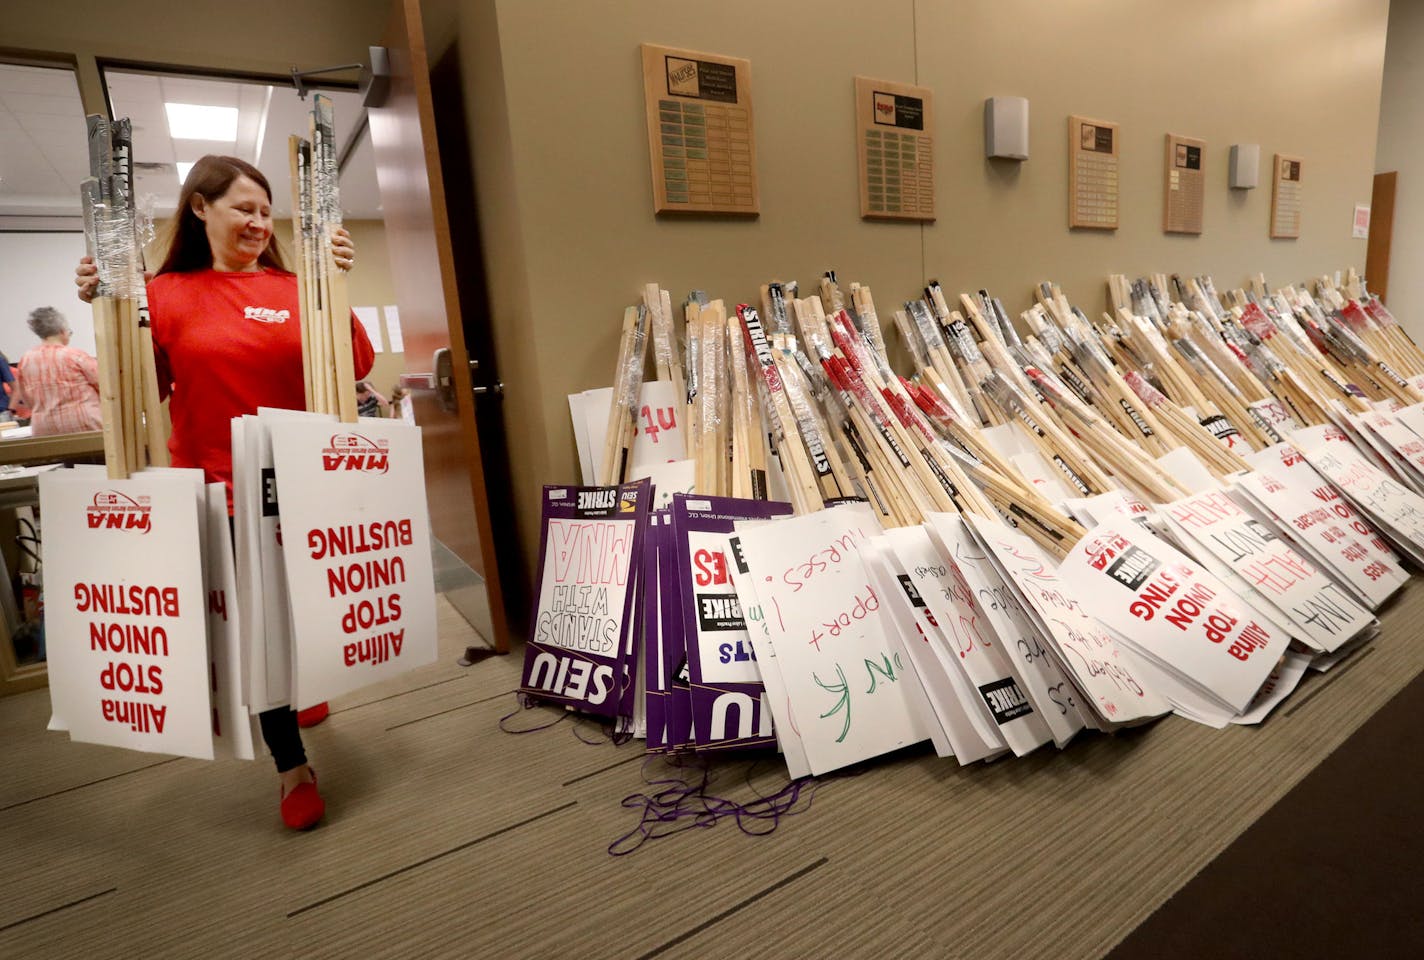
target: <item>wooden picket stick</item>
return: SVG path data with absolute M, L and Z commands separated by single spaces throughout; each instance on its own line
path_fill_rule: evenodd
M 824 504 L 816 482 L 816 474 L 807 457 L 774 355 L 756 311 L 744 303 L 737 307 L 736 314 L 743 337 L 755 356 L 769 416 L 774 420 L 772 427 L 778 439 L 784 439 L 778 451 L 787 487 L 798 513 L 819 510 Z
M 640 395 L 642 367 L 645 361 L 646 338 L 643 328 L 647 312 L 641 307 L 631 306 L 625 309 L 614 386 L 609 410 L 603 455 L 600 465 L 599 483 L 606 486 L 622 483 L 626 478 L 637 427 L 637 408 Z
M 303 235 L 303 207 L 302 192 L 306 174 L 305 163 L 302 159 L 304 141 L 297 135 L 293 134 L 288 137 L 288 152 L 291 193 L 291 215 L 293 259 L 297 272 L 298 314 L 302 346 L 305 405 L 307 410 L 314 410 L 314 397 L 311 336 L 309 320 L 311 308 L 307 293 L 307 276 L 304 263 L 305 253 L 305 239 Z
M 99 392 L 105 459 L 109 479 L 127 479 L 130 473 L 120 392 L 119 350 L 115 301 L 110 295 L 95 296 L 91 302 L 99 372 Z
M 683 304 L 683 320 L 686 344 L 685 361 L 685 407 L 684 430 L 686 457 L 699 465 L 695 476 L 700 479 L 701 447 L 701 414 L 699 398 L 701 387 L 701 328 L 700 315 L 701 305 L 691 299 Z

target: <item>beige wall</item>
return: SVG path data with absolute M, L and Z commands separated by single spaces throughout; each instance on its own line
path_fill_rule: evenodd
M 611 382 L 622 310 L 650 280 L 682 297 L 695 286 L 735 303 L 773 276 L 812 284 L 825 268 L 872 286 L 883 314 L 935 276 L 952 292 L 990 287 L 1015 311 L 1029 305 L 1033 282 L 1052 278 L 1084 309 L 1101 308 L 1106 273 L 1209 272 L 1230 285 L 1259 270 L 1281 283 L 1364 262 L 1364 242 L 1349 239 L 1352 204 L 1369 199 L 1388 0 L 1306 4 L 1289 0 L 1103 0 L 1062 4 L 1028 0 L 761 2 L 734 0 L 711 5 L 557 0 L 439 0 L 431 18 L 460 36 L 500 369 L 521 441 L 512 461 L 523 543 L 537 538 L 539 484 L 577 476 L 565 394 Z M 762 212 L 755 221 L 653 217 L 637 44 L 646 41 L 747 57 L 752 68 Z M 851 79 L 855 74 L 918 82 L 935 90 L 939 222 L 929 226 L 866 223 L 857 216 Z M 1122 131 L 1122 227 L 1112 235 L 1066 228 L 1066 116 L 1075 112 L 1117 121 Z M 1169 131 L 1208 141 L 1204 235 L 1168 238 L 1161 231 L 1163 137 Z M 1031 159 L 1022 165 L 983 159 L 982 101 L 995 94 L 1024 95 L 1031 103 Z M 1270 157 L 1276 150 L 1304 157 L 1305 199 L 1301 240 L 1269 241 Z M 1229 193 L 1224 162 L 1232 142 L 1260 143 L 1263 187 Z
M 1391 5 L 1375 168 L 1375 172 L 1397 171 L 1387 304 L 1416 340 L 1424 340 L 1424 275 L 1419 268 L 1424 261 L 1424 115 L 1419 104 L 1424 87 L 1424 5 L 1414 0 L 1396 0 Z

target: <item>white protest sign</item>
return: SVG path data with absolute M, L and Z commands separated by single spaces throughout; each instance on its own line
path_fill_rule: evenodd
M 628 478 L 630 482 L 646 478 L 651 480 L 654 488 L 654 498 L 650 508 L 654 510 L 666 509 L 671 507 L 673 495 L 678 493 L 691 494 L 695 492 L 696 478 L 696 462 L 692 460 L 678 460 L 665 463 L 654 463 L 635 465 L 630 468 Z
M 949 677 L 930 648 L 930 625 L 921 622 L 922 602 L 918 610 L 906 596 L 885 562 L 892 553 L 882 536 L 872 538 L 860 547 L 862 560 L 878 591 L 892 627 L 886 634 L 905 666 L 904 678 L 908 704 L 919 718 L 921 727 L 928 735 L 938 757 L 958 757 L 961 764 L 968 764 L 972 758 L 967 747 L 950 738 L 957 721 L 962 729 L 970 729 L 963 710 L 964 703 L 950 684 Z M 1001 741 L 990 750 L 997 753 L 1005 749 Z M 976 736 L 971 739 L 977 746 L 983 743 Z
M 1293 441 L 1310 464 L 1380 525 L 1400 549 L 1407 553 L 1417 562 L 1424 563 L 1424 499 L 1370 464 L 1344 433 L 1328 425 L 1295 432 Z
M 363 419 L 352 425 L 312 418 L 275 420 L 270 427 L 284 528 L 283 540 L 293 624 L 294 708 L 300 709 L 435 661 L 437 649 L 434 584 L 420 430 L 390 419 Z
M 926 739 L 901 686 L 903 659 L 897 664 L 879 597 L 859 556 L 860 545 L 881 531 L 873 511 L 866 504 L 849 504 L 802 516 L 774 521 L 748 529 L 738 528 L 743 556 L 752 575 L 796 716 L 812 772 L 819 775 Z
M 1257 725 L 1297 687 L 1311 661 L 1310 655 L 1289 650 L 1268 676 L 1257 695 L 1245 712 L 1231 720 L 1235 725 Z
M 1195 493 L 1211 489 L 1217 485 L 1216 480 L 1191 449 L 1185 446 L 1180 446 L 1157 458 L 1156 463 L 1166 475 L 1170 476 L 1177 484 L 1190 492 Z
M 1262 625 L 1260 614 L 1190 559 L 1130 522 L 1116 521 L 1095 527 L 1072 549 L 1058 571 L 1065 586 L 1081 599 L 1087 610 L 1137 653 L 1168 669 L 1202 693 L 1238 713 L 1246 709 L 1288 644 L 1289 638 Z
M 773 717 L 773 730 L 788 767 L 789 776 L 793 779 L 811 775 L 811 771 L 772 641 L 764 610 L 758 597 L 750 570 L 743 561 L 739 533 L 728 537 L 728 550 L 734 561 L 731 570 L 733 586 L 744 614 L 749 637 L 756 653 L 757 665 L 766 694 L 767 703 Z M 748 528 L 757 521 L 745 523 Z
M 636 423 L 636 430 L 629 465 L 636 466 L 682 460 L 687 456 L 682 422 L 687 408 L 685 398 L 677 398 L 671 381 L 645 381 L 641 386 Z M 581 403 L 576 403 L 573 395 L 569 397 L 571 409 L 580 408 L 584 419 L 583 435 L 587 438 L 589 464 L 584 464 L 584 476 L 598 476 L 605 446 L 610 408 L 613 397 L 613 388 L 602 388 L 583 392 Z M 580 456 L 584 455 L 581 445 Z
M 1057 665 L 1090 702 L 1081 709 L 1092 709 L 1105 724 L 1122 724 L 1155 717 L 1168 712 L 1170 706 L 1137 678 L 1131 664 L 1118 653 L 1118 644 L 1069 592 L 1055 567 L 1033 541 L 1000 523 L 968 514 L 971 529 L 994 562 L 1002 578 L 1017 591 L 1037 619 L 1043 635 L 1051 640 L 1058 657 Z
M 1084 725 L 1070 685 L 1047 650 L 1038 629 L 1025 612 L 1017 594 L 1000 577 L 997 569 L 958 514 L 930 513 L 923 528 L 952 569 L 953 587 L 982 619 L 1009 659 L 1025 693 L 1048 726 L 1057 746 L 1063 747 Z M 926 568 L 922 574 L 918 566 L 909 571 L 917 580 L 937 575 L 939 571 Z M 901 537 L 900 531 L 891 531 L 892 536 Z
M 1232 495 L 1244 497 L 1275 520 L 1278 527 L 1316 558 L 1348 589 L 1368 607 L 1375 610 L 1408 580 L 1386 545 L 1339 495 L 1335 488 L 1318 475 L 1290 445 L 1284 445 L 1297 466 L 1271 468 L 1263 450 L 1261 469 L 1235 478 Z M 1376 556 L 1375 548 L 1382 548 L 1388 556 Z
M 206 531 L 204 557 L 206 570 L 207 612 L 215 759 L 254 759 L 254 718 L 244 707 L 241 682 L 241 640 L 238 628 L 238 607 L 232 537 L 228 516 L 226 488 L 222 482 L 214 482 L 205 487 L 205 517 Z
M 1280 622 L 1296 638 L 1316 650 L 1330 653 L 1373 623 L 1373 618 L 1315 565 L 1238 506 L 1224 490 L 1217 489 L 1178 500 L 1161 508 L 1182 542 L 1206 551 L 1240 577 L 1254 593 L 1247 601 L 1265 601 L 1264 612 Z
M 1299 425 L 1278 399 L 1270 398 L 1247 404 L 1248 412 L 1269 438 L 1277 442 L 1282 441 L 1286 435 L 1298 428 Z
M 55 471 L 42 475 L 39 482 L 45 536 L 42 545 L 47 601 L 45 615 L 51 697 L 55 714 L 66 724 L 72 740 L 207 759 L 213 758 L 208 679 L 209 674 L 197 497 L 202 481 L 199 471 L 173 471 L 116 481 L 92 472 Z
M 1372 433 L 1404 466 L 1397 472 L 1417 493 L 1424 489 L 1424 438 L 1404 423 L 1398 414 L 1390 414 L 1375 410 L 1357 416 L 1356 421 L 1368 435 Z
M 913 589 L 930 613 L 930 621 L 941 639 L 940 648 L 952 667 L 962 670 L 971 686 L 974 707 L 991 723 L 1015 754 L 1021 757 L 1054 737 L 1025 689 L 1026 684 L 1009 657 L 1006 646 L 990 625 L 968 584 L 956 567 L 942 554 L 924 527 L 910 527 L 886 533 L 901 567 L 894 572 Z

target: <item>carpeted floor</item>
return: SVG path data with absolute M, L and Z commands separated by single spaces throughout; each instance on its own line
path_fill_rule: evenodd
M 638 744 L 613 747 L 590 725 L 568 721 L 518 737 L 499 732 L 498 720 L 515 709 L 518 654 L 461 668 L 454 661 L 477 637 L 442 599 L 440 663 L 343 701 L 306 739 L 330 806 L 326 823 L 308 835 L 290 835 L 278 822 L 276 779 L 264 765 L 177 760 L 76 744 L 43 731 L 49 708 L 43 691 L 0 701 L 0 957 L 612 957 L 1097 957 L 1147 922 L 1119 948 L 1119 956 L 1232 956 L 1252 940 L 1242 916 L 1257 914 L 1278 939 L 1256 939 L 1254 955 L 1278 955 L 1282 925 L 1308 931 L 1374 888 L 1375 952 L 1396 956 L 1418 932 L 1418 913 L 1389 879 L 1416 877 L 1385 848 L 1347 855 L 1352 844 L 1389 845 L 1417 805 L 1417 784 L 1401 799 L 1397 827 L 1361 810 L 1406 751 L 1418 718 L 1418 689 L 1380 715 L 1389 750 L 1331 753 L 1424 668 L 1417 624 L 1424 615 L 1424 589 L 1416 583 L 1386 612 L 1382 637 L 1327 675 L 1315 675 L 1261 728 L 1215 731 L 1174 718 L 1115 737 L 1084 735 L 1066 749 L 964 770 L 919 748 L 819 784 L 810 807 L 764 837 L 746 836 L 730 819 L 648 843 L 626 857 L 609 857 L 608 844 L 637 825 L 638 813 L 619 804 L 650 776 L 688 774 L 642 759 Z M 784 768 L 764 759 L 718 761 L 711 792 L 746 800 L 784 785 Z M 518 711 L 508 725 L 533 726 L 558 714 Z M 1377 830 L 1344 832 L 1350 817 L 1377 819 Z M 1285 796 L 1288 820 L 1261 842 Z M 1191 937 L 1179 955 L 1166 953 L 1167 937 Z M 1339 875 L 1309 879 L 1316 866 Z

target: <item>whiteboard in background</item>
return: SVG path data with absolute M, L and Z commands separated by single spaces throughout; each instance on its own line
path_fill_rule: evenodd
M 83 232 L 0 232 L 0 349 L 13 364 L 39 342 L 26 324 L 30 311 L 37 307 L 53 306 L 63 314 L 73 329 L 72 345 L 92 355 L 95 351 L 91 308 L 78 299 L 74 282 L 74 269 L 85 252 Z

